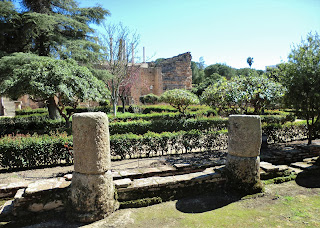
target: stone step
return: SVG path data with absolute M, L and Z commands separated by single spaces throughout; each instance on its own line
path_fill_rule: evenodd
M 304 170 L 316 169 L 319 167 L 315 165 L 311 163 L 312 164 L 305 162 L 294 162 L 296 163 L 291 163 L 290 166 L 294 168 L 298 168 Z
M 164 176 L 175 175 L 191 173 L 204 171 L 206 168 L 210 167 L 209 165 L 205 166 L 192 166 L 189 164 L 175 164 L 172 166 L 165 165 L 161 166 L 152 168 L 139 168 L 122 170 L 116 171 L 112 171 L 112 175 L 114 180 L 129 178 L 132 180 L 134 179 L 138 179 L 155 176 Z M 216 166 L 218 168 L 222 166 Z

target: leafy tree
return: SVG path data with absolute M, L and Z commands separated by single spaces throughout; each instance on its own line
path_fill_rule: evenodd
M 98 101 L 107 95 L 104 84 L 95 77 L 92 74 L 85 66 L 79 66 L 73 59 L 65 60 L 60 60 L 25 53 L 16 53 L 9 56 L 2 57 L 0 60 L 0 94 L 5 94 L 14 99 L 23 95 L 29 94 L 34 100 L 41 100 L 48 103 L 49 114 L 52 119 L 56 116 L 54 112 L 50 112 L 50 110 L 58 110 L 59 114 L 65 118 L 67 127 L 69 124 L 69 120 L 71 113 L 68 116 L 64 111 L 66 106 L 71 106 L 75 108 L 81 102 L 88 100 L 94 100 Z
M 237 75 L 240 76 L 258 76 L 263 74 L 264 72 L 262 71 L 249 68 L 240 68 L 242 69 L 237 69 L 236 72 Z
M 160 101 L 163 102 L 168 103 L 175 108 L 181 113 L 184 114 L 186 109 L 189 105 L 195 104 L 199 104 L 199 100 L 197 96 L 189 91 L 181 89 L 176 89 L 172 90 L 169 90 L 164 93 L 160 96 Z
M 212 65 L 211 65 L 207 67 L 204 69 L 205 77 L 208 77 L 214 73 L 215 73 L 227 78 L 228 79 L 230 79 L 236 75 L 236 70 L 233 68 L 224 64 L 217 63 Z
M 191 61 L 192 77 L 192 83 L 195 84 L 200 84 L 202 80 L 203 82 L 204 76 L 204 70 L 199 67 L 200 64 L 196 62 L 192 61 Z
M 273 81 L 263 75 L 261 76 L 238 76 L 233 78 L 229 81 L 223 78 L 218 81 L 213 85 L 206 89 L 202 95 L 201 101 L 214 108 L 218 108 L 219 112 L 224 114 L 241 113 L 247 113 L 247 109 L 250 105 L 254 108 L 254 112 L 259 115 L 263 110 L 263 109 L 269 105 L 275 105 L 284 94 L 284 89 L 280 84 Z
M 41 0 L 24 0 L 20 2 L 23 7 L 21 13 L 15 8 L 11 1 L 0 1 L 0 8 L 1 13 L 0 22 L 0 49 L 4 55 L 16 52 L 31 52 L 41 56 L 48 56 L 57 57 L 62 59 L 73 58 L 78 61 L 84 63 L 97 60 L 100 56 L 100 47 L 97 43 L 97 38 L 92 35 L 94 31 L 89 25 L 93 23 L 100 24 L 109 13 L 109 11 L 104 9 L 99 6 L 86 8 L 79 7 L 77 2 L 73 0 L 49 0 L 45 1 Z
M 253 62 L 253 57 L 248 57 L 247 60 L 247 62 L 250 68 L 251 68 L 252 65 L 254 61 Z
M 311 144 L 314 137 L 314 128 L 319 123 L 320 111 L 320 42 L 320 38 L 317 33 L 313 34 L 311 33 L 307 35 L 306 40 L 302 40 L 300 44 L 294 46 L 291 51 L 288 57 L 288 63 L 286 67 L 282 72 L 283 81 L 287 89 L 286 100 L 288 105 L 291 105 L 295 108 L 296 112 L 303 116 L 307 120 L 308 134 L 308 144 Z
M 73 0 L 22 0 L 20 3 L 20 11 L 17 10 L 11 1 L 5 0 L 0 2 L 0 57 L 8 55 L 16 52 L 33 53 L 40 56 L 48 56 L 57 59 L 65 59 L 72 58 L 82 64 L 88 64 L 92 62 L 97 62 L 101 57 L 101 46 L 97 44 L 97 38 L 91 34 L 95 31 L 88 25 L 95 24 L 99 24 L 110 13 L 99 6 L 86 8 L 79 7 L 77 2 Z M 51 105 L 49 109 L 50 117 L 55 118 L 59 118 L 58 111 L 53 109 L 58 105 Z M 49 99 L 49 103 L 55 101 Z

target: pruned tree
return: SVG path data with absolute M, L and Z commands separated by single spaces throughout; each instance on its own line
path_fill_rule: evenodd
M 104 33 L 101 34 L 101 44 L 104 48 L 104 53 L 105 65 L 104 63 L 105 74 L 100 77 L 106 84 L 111 94 L 110 96 L 111 102 L 113 106 L 113 112 L 116 117 L 117 112 L 117 108 L 118 100 L 120 96 L 120 89 L 123 92 L 127 92 L 127 91 L 134 80 L 137 80 L 137 74 L 139 70 L 139 66 L 133 64 L 135 59 L 132 59 L 132 55 L 138 46 L 140 37 L 135 31 L 132 31 L 121 23 L 119 24 L 104 24 Z
M 66 106 L 71 106 L 75 108 L 80 102 L 91 100 L 100 101 L 107 95 L 104 83 L 93 76 L 91 72 L 86 67 L 77 65 L 77 62 L 71 59 L 67 60 L 59 60 L 48 57 L 38 56 L 33 54 L 23 53 L 16 53 L 9 56 L 6 56 L 0 59 L 0 94 L 5 94 L 14 99 L 23 95 L 29 94 L 35 101 L 39 100 L 47 102 L 50 116 L 53 119 L 57 114 L 53 112 L 58 110 L 59 114 L 66 120 L 66 125 L 69 126 L 69 120 L 72 113 L 67 114 L 64 112 Z
M 197 96 L 191 92 L 183 89 L 172 89 L 174 90 L 169 90 L 164 93 L 160 96 L 160 102 L 164 102 L 169 104 L 175 108 L 181 113 L 184 114 L 187 107 L 193 104 L 199 104 L 199 100 Z

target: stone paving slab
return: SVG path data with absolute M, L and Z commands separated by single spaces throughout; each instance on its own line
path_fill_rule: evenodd
M 26 188 L 30 183 L 29 181 L 23 181 L 21 182 L 12 183 L 8 184 L 4 184 L 0 185 L 0 198 L 9 197 L 14 196 L 18 190 L 22 188 Z
M 301 173 L 302 172 L 304 171 L 298 168 L 290 167 L 289 166 L 289 170 L 292 171 L 293 171 L 297 174 Z
M 113 181 L 117 189 L 118 188 L 123 188 L 127 187 L 132 183 L 131 179 L 128 178 L 124 178 L 124 179 L 115 180 Z
M 54 178 L 42 180 L 37 181 L 30 184 L 28 186 L 25 192 L 26 195 L 29 195 L 34 194 L 38 192 L 50 190 L 58 188 L 64 188 L 68 187 L 71 183 L 70 181 L 66 181 L 65 178 L 59 177 L 61 178 Z
M 142 175 L 142 172 L 137 169 L 126 169 L 128 170 L 123 170 L 119 171 L 119 173 L 121 177 L 125 177 L 130 178 L 128 177 Z
M 289 165 L 292 166 L 292 167 L 301 169 L 305 170 L 309 169 L 313 166 L 314 166 L 313 164 L 309 164 L 304 162 L 295 162 L 297 163 L 293 163 Z
M 276 166 L 270 163 L 266 162 L 260 162 L 260 167 L 265 171 L 268 173 L 269 172 L 275 172 L 279 171 L 279 167 Z

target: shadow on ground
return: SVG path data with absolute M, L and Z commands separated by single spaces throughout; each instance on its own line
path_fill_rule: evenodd
M 317 162 L 317 166 L 315 165 L 311 167 L 310 166 L 310 170 L 304 171 L 298 174 L 296 180 L 295 180 L 298 185 L 307 188 L 320 188 L 320 175 L 319 162 L 320 156 Z
M 240 199 L 244 196 L 233 192 L 228 192 L 221 190 L 218 191 L 201 195 L 184 198 L 177 201 L 176 205 L 176 209 L 184 213 L 201 213 L 218 209 L 240 200 Z

